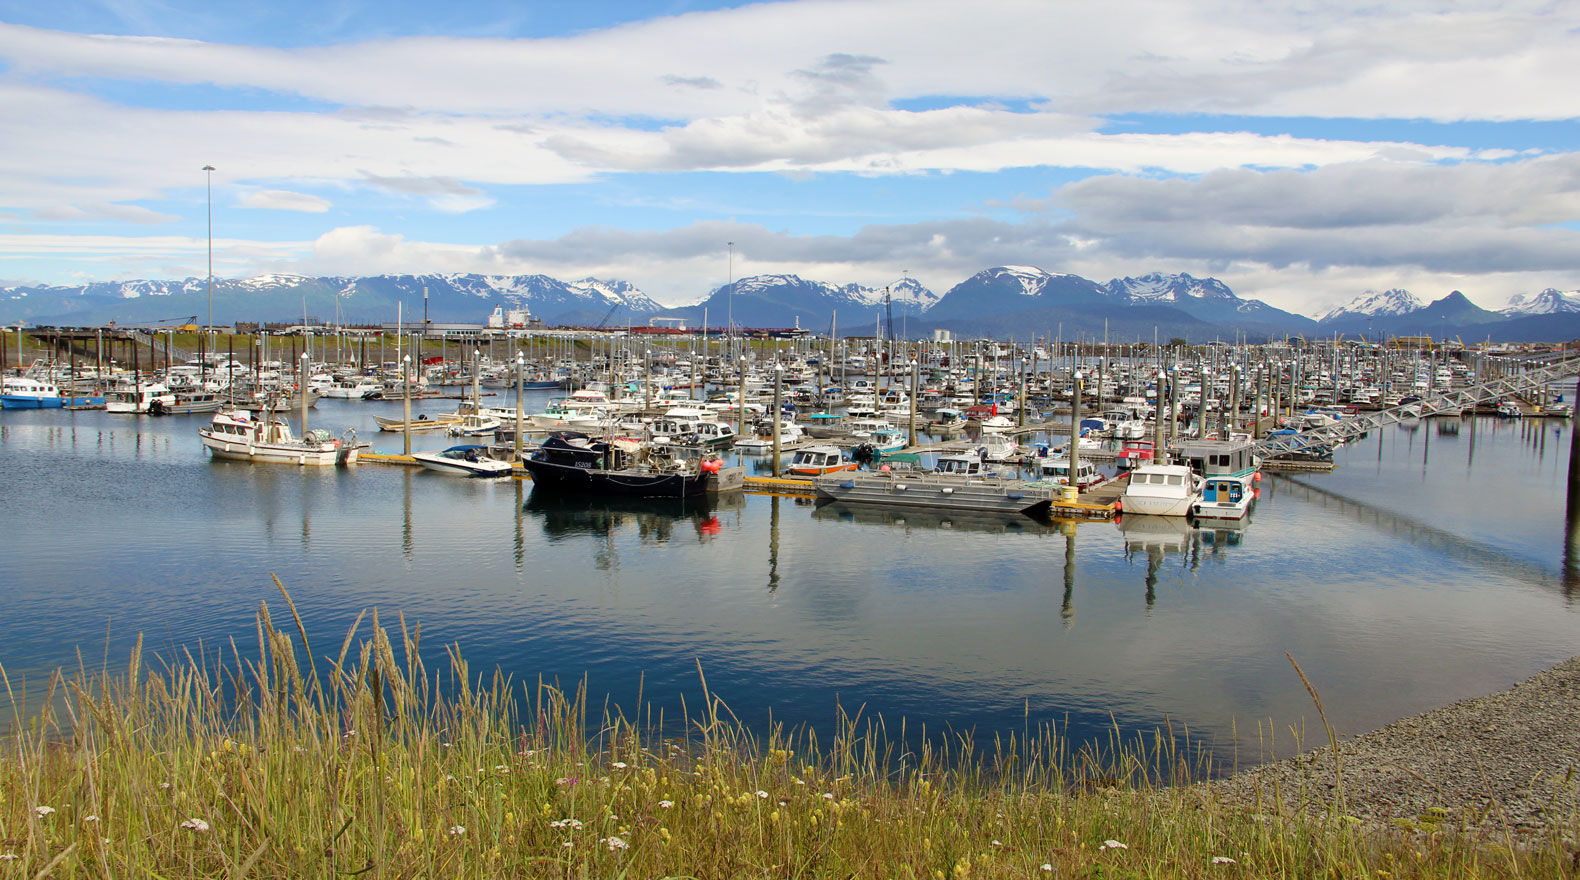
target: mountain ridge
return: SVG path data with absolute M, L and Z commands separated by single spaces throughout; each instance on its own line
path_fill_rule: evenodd
M 312 277 L 280 273 L 237 279 L 213 278 L 213 312 L 216 323 L 308 318 L 356 323 L 391 323 L 399 309 L 409 321 L 480 323 L 494 308 L 526 309 L 549 326 L 619 326 L 645 323 L 652 317 L 684 318 L 692 326 L 724 327 L 733 316 L 736 327 L 799 327 L 824 332 L 833 325 L 845 335 L 874 332 L 914 338 L 939 330 L 1006 335 L 1056 332 L 1202 338 L 1266 338 L 1315 333 L 1487 336 L 1507 332 L 1521 339 L 1580 337 L 1580 293 L 1548 288 L 1533 296 L 1517 296 L 1501 312 L 1480 308 L 1457 290 L 1428 304 L 1403 288 L 1366 292 L 1314 319 L 1239 296 L 1219 279 L 1156 271 L 1102 282 L 1025 265 L 1004 265 L 980 270 L 939 295 L 909 276 L 884 287 L 831 283 L 783 273 L 746 276 L 714 288 L 693 305 L 666 308 L 628 281 L 588 277 L 567 281 L 540 274 L 435 273 Z M 0 321 L 42 324 L 165 323 L 208 319 L 208 278 L 93 282 L 75 286 L 23 285 L 0 288 Z

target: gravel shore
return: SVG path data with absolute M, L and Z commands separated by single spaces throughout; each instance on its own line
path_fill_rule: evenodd
M 1509 689 L 1414 716 L 1348 740 L 1341 739 L 1344 813 L 1375 824 L 1403 820 L 1471 831 L 1505 831 L 1535 837 L 1578 824 L 1576 791 L 1580 786 L 1580 656 L 1549 669 Z M 1324 746 L 1287 760 L 1263 765 L 1206 785 L 1218 800 L 1272 812 L 1279 796 L 1286 808 L 1320 812 L 1329 809 L 1335 793 L 1335 766 L 1330 750 Z

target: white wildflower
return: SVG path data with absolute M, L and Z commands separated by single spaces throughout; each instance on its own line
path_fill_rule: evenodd
M 448 834 L 451 836 L 464 836 L 466 833 L 466 827 L 459 825 L 453 825 L 448 830 Z
M 769 796 L 768 792 L 763 790 L 759 790 L 754 794 L 760 799 L 767 799 Z
M 1054 869 L 1051 863 L 1045 863 L 1040 866 L 1040 870 L 1051 873 Z
M 627 768 L 628 764 L 624 762 L 618 761 L 614 761 L 610 766 L 615 769 L 620 769 L 622 770 Z
M 200 833 L 207 833 L 210 829 L 210 825 L 203 819 L 194 817 L 183 821 L 180 825 L 181 828 Z
M 170 783 L 166 782 L 159 783 L 159 788 L 163 790 L 167 790 L 171 788 Z
M 99 816 L 90 814 L 90 815 L 83 817 L 83 822 L 100 822 Z
M 600 839 L 600 843 L 606 845 L 609 851 L 615 851 L 628 849 L 629 845 L 626 841 L 619 837 L 615 836 L 611 836 L 607 838 Z
M 995 839 L 991 841 L 991 845 L 997 847 L 1002 847 L 1004 844 L 999 840 Z
M 1234 858 L 1226 856 L 1215 856 L 1210 860 L 1213 865 L 1235 864 L 1237 862 Z
M 1110 839 L 1104 841 L 1103 845 L 1099 847 L 1100 850 L 1105 849 L 1128 849 L 1128 845 L 1119 841 Z
M 15 861 L 20 859 L 20 856 L 10 852 L 0 853 L 0 861 Z
M 35 815 L 39 818 L 44 818 L 56 812 L 56 809 L 50 806 L 42 805 L 35 808 L 34 811 Z
M 834 800 L 835 795 L 831 793 L 824 793 L 820 796 L 824 799 L 829 800 Z
M 668 809 L 673 807 L 674 803 L 670 800 L 662 800 L 658 802 L 658 807 Z

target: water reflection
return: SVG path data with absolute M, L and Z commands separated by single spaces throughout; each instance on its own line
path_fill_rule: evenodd
M 1131 515 L 1122 516 L 1117 522 L 1118 529 L 1123 533 L 1125 558 L 1133 564 L 1138 554 L 1145 557 L 1145 602 L 1149 610 L 1155 605 L 1158 573 L 1169 555 L 1184 554 L 1188 547 L 1193 528 L 1185 517 Z

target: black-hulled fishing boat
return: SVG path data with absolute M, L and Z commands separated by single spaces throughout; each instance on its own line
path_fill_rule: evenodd
M 624 440 L 604 441 L 573 432 L 559 432 L 550 436 L 523 464 L 531 475 L 535 485 L 546 490 L 632 497 L 690 497 L 712 492 L 740 489 L 744 482 L 744 469 L 724 467 L 723 461 L 677 458 L 656 448 Z

